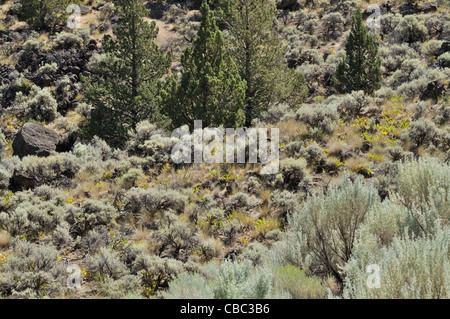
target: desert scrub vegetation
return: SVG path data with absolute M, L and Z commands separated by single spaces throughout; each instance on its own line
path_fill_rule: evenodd
M 450 30 L 448 1 L 425 2 L 400 0 L 380 2 L 381 16 L 374 22 L 367 1 L 290 1 L 253 0 L 177 1 L 80 1 L 80 25 L 73 29 L 67 26 L 66 2 L 20 0 L 1 3 L 0 14 L 0 298 L 448 298 L 449 287 L 450 97 Z M 205 141 L 215 132 L 225 134 L 227 128 L 280 129 L 278 172 L 266 175 L 261 163 L 228 163 L 215 141 Z M 183 133 L 191 161 L 201 146 L 195 144 L 196 136 L 203 135 L 202 148 L 207 152 L 203 163 L 182 163 L 171 154 L 180 141 L 172 129 Z M 81 289 L 67 288 L 68 266 L 79 268 Z M 250 140 L 239 140 L 237 131 L 232 138 L 248 158 L 252 147 Z M 379 271 L 380 288 L 368 288 L 369 270 Z M 193 132 L 193 120 L 202 120 L 204 129 Z M 54 136 L 54 142 L 36 133 L 39 128 Z M 48 5 L 38 15 L 32 12 L 39 3 Z M 223 157 L 222 164 L 205 160 Z

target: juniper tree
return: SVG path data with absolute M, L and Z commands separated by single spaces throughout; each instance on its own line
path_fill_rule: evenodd
M 133 131 L 137 123 L 145 119 L 155 123 L 163 121 L 159 111 L 159 100 L 158 89 L 161 78 L 166 74 L 171 63 L 171 54 L 163 52 L 155 42 L 158 32 L 154 21 L 150 24 L 143 19 L 150 14 L 145 7 L 142 0 L 118 0 L 120 18 L 117 26 L 113 31 L 115 37 L 105 37 L 103 45 L 107 57 L 99 64 L 98 75 L 86 82 L 86 100 L 93 105 L 93 112 L 90 123 L 82 129 L 86 137 L 91 137 L 95 135 L 103 139 L 113 146 L 119 147 L 124 145 L 129 130 Z
M 194 42 L 192 47 L 186 49 L 181 59 L 183 69 L 181 73 L 181 82 L 177 83 L 177 76 L 172 76 L 167 85 L 165 92 L 165 102 L 164 113 L 171 118 L 173 128 L 188 124 L 191 128 L 196 120 L 202 120 L 204 126 L 214 126 L 239 127 L 244 124 L 244 114 L 242 110 L 245 96 L 245 82 L 241 79 L 236 66 L 231 57 L 225 55 L 225 46 L 223 34 L 217 27 L 214 15 L 206 1 L 203 1 L 200 11 L 202 16 L 197 38 Z
M 66 8 L 70 4 L 79 2 L 76 0 L 21 0 L 20 2 L 21 6 L 18 12 L 19 18 L 24 20 L 30 25 L 39 29 L 48 29 L 53 27 L 54 25 L 63 20 L 66 15 L 60 13 L 65 13 Z
M 278 33 L 274 30 L 277 12 L 274 2 L 269 0 L 217 0 L 219 18 L 229 33 L 229 39 L 228 49 L 229 53 L 235 60 L 242 78 L 246 83 L 245 111 L 247 127 L 251 124 L 252 119 L 256 117 L 273 102 L 284 102 L 294 105 L 302 103 L 307 96 L 307 89 L 303 75 L 288 68 L 284 55 L 284 48 Z
M 368 29 L 364 26 L 361 12 L 358 8 L 352 18 L 352 23 L 351 30 L 346 42 L 346 54 L 344 59 L 339 63 L 334 80 L 337 90 L 341 93 L 349 93 L 353 91 L 363 90 L 367 94 L 373 94 L 381 85 L 381 68 L 380 70 L 381 61 L 378 55 L 378 48 L 372 35 L 370 35 Z

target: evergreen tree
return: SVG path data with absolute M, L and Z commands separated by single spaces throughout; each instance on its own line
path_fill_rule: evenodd
M 359 8 L 352 18 L 352 24 L 351 31 L 346 42 L 346 57 L 339 63 L 334 80 L 336 87 L 340 93 L 349 93 L 353 91 L 363 90 L 367 94 L 373 94 L 381 85 L 381 61 L 378 55 L 378 48 L 372 35 L 370 35 L 368 29 L 364 26 L 361 12 Z
M 244 115 L 242 110 L 245 94 L 245 83 L 240 77 L 236 66 L 231 57 L 225 55 L 225 47 L 223 35 L 216 25 L 214 14 L 205 0 L 200 9 L 202 17 L 198 35 L 191 48 L 186 49 L 181 60 L 182 66 L 181 81 L 178 85 L 177 76 L 172 76 L 165 91 L 166 101 L 164 111 L 167 116 L 171 118 L 173 127 L 179 127 L 186 124 L 192 127 L 195 120 L 202 120 L 204 126 L 212 126 L 239 127 L 244 124 Z
M 145 7 L 142 0 L 119 0 L 120 20 L 114 30 L 115 39 L 106 36 L 103 43 L 107 58 L 99 64 L 99 77 L 92 77 L 86 84 L 86 99 L 93 107 L 93 112 L 90 123 L 82 130 L 86 137 L 98 136 L 106 141 L 111 145 L 120 147 L 124 145 L 129 130 L 133 130 L 138 122 L 147 119 L 154 123 L 160 123 L 164 120 L 160 116 L 158 91 L 161 78 L 166 74 L 171 63 L 171 54 L 165 54 L 155 43 L 158 31 L 154 22 L 149 24 L 143 18 L 150 14 Z
M 273 0 L 216 0 L 220 19 L 229 33 L 229 52 L 236 62 L 242 79 L 246 81 L 246 95 L 245 104 L 246 126 L 250 126 L 252 119 L 258 116 L 270 103 L 279 102 L 285 102 L 295 106 L 303 102 L 307 96 L 307 88 L 303 75 L 300 73 L 288 68 L 284 55 L 285 51 L 280 37 L 274 28 L 277 15 L 277 11 Z

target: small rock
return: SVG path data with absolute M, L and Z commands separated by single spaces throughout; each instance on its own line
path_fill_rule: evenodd
M 436 12 L 438 8 L 437 7 L 434 3 L 427 2 L 429 3 L 424 3 L 420 8 L 419 10 L 424 13 L 427 13 Z

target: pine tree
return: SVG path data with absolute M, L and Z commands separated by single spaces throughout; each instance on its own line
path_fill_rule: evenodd
M 370 35 L 368 29 L 364 26 L 361 12 L 359 7 L 352 18 L 352 25 L 351 30 L 346 42 L 346 57 L 339 63 L 334 80 L 337 90 L 341 93 L 349 93 L 352 91 L 362 90 L 367 94 L 373 94 L 381 85 L 381 61 L 378 55 L 378 48 L 372 35 Z
M 244 115 L 242 110 L 245 93 L 245 83 L 240 77 L 236 66 L 231 57 L 225 55 L 225 47 L 223 35 L 216 24 L 214 15 L 206 1 L 203 1 L 200 11 L 202 16 L 199 31 L 192 48 L 186 48 L 181 60 L 183 68 L 181 75 L 181 81 L 178 85 L 176 76 L 172 76 L 165 91 L 166 101 L 164 109 L 165 114 L 172 119 L 172 127 L 179 127 L 186 124 L 192 127 L 195 120 L 203 120 L 203 126 L 212 126 L 239 127 L 243 125 Z
M 142 0 L 119 0 L 120 18 L 117 26 L 113 31 L 115 38 L 105 37 L 103 46 L 108 57 L 99 65 L 99 76 L 91 79 L 86 84 L 86 100 L 93 105 L 93 114 L 89 123 L 83 130 L 86 137 L 98 136 L 106 141 L 111 145 L 121 147 L 125 143 L 128 131 L 133 130 L 138 122 L 147 119 L 154 123 L 159 123 L 164 119 L 160 116 L 158 91 L 161 78 L 166 74 L 171 63 L 171 54 L 165 54 L 155 43 L 158 31 L 154 22 L 149 24 L 143 18 L 150 14 L 145 7 Z
M 246 126 L 250 126 L 252 120 L 271 103 L 278 102 L 285 102 L 295 106 L 303 102 L 307 96 L 307 88 L 303 75 L 291 69 L 288 69 L 284 54 L 285 50 L 280 37 L 274 28 L 277 15 L 277 11 L 273 0 L 216 0 L 220 19 L 229 33 L 229 52 L 236 62 L 242 79 L 246 81 L 246 97 L 245 104 Z

